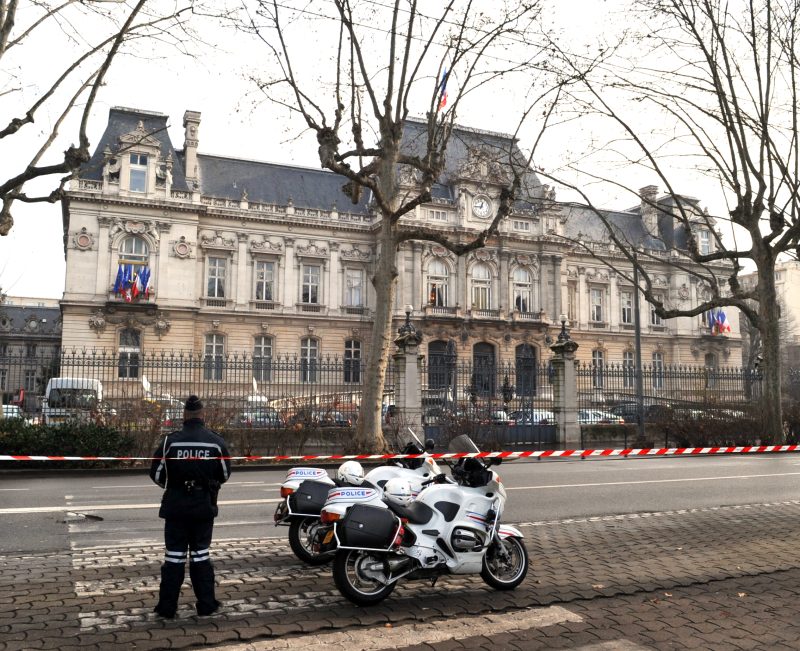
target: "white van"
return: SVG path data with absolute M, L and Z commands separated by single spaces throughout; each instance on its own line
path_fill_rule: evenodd
M 49 379 L 46 389 L 42 412 L 44 424 L 56 424 L 72 420 L 88 421 L 97 413 L 102 401 L 102 384 L 98 379 L 58 377 Z

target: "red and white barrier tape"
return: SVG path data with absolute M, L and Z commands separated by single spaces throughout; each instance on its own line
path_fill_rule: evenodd
M 435 459 L 488 458 L 513 459 L 520 458 L 564 458 L 607 457 L 682 456 L 726 454 L 766 453 L 793 452 L 800 451 L 800 444 L 788 445 L 737 446 L 721 447 L 661 448 L 577 449 L 573 450 L 507 451 L 464 453 L 394 454 L 324 455 L 294 455 L 236 456 L 224 457 L 229 460 L 250 461 L 342 461 L 348 460 L 369 461 L 380 461 L 396 459 L 412 459 L 430 457 Z M 153 461 L 154 457 L 140 457 L 33 455 L 16 455 L 0 454 L 0 461 Z

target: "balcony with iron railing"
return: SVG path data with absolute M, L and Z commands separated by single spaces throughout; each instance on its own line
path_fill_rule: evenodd
M 327 313 L 327 306 L 317 303 L 304 303 L 296 303 L 296 307 L 297 311 L 307 313 Z
M 462 316 L 460 310 L 457 306 L 448 306 L 427 304 L 422 307 L 423 312 L 426 317 L 453 318 Z

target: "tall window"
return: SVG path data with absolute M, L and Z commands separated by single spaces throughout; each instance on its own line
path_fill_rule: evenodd
M 37 349 L 37 345 L 35 344 L 26 344 L 26 357 L 35 357 L 36 355 Z
M 661 389 L 664 385 L 664 363 L 663 354 L 659 352 L 654 352 L 652 355 L 652 385 L 654 389 Z
M 301 381 L 305 383 L 313 383 L 317 381 L 318 349 L 318 343 L 316 339 L 310 338 L 303 338 L 301 341 Z
M 133 192 L 146 192 L 147 186 L 147 171 L 148 157 L 146 154 L 130 153 L 130 180 L 129 189 Z
M 634 323 L 633 312 L 633 293 L 629 291 L 623 291 L 620 296 L 621 308 L 621 323 L 630 325 Z
M 351 383 L 360 383 L 361 345 L 360 341 L 354 340 L 345 340 L 344 361 L 344 382 Z
M 603 322 L 603 289 L 591 288 L 590 293 L 591 321 L 596 322 Z
M 633 388 L 635 385 L 635 356 L 633 351 L 625 351 L 623 354 L 623 384 L 624 388 Z
M 494 346 L 488 343 L 480 342 L 473 345 L 473 375 L 472 377 L 473 389 L 478 396 L 487 397 L 495 395 L 496 377 L 495 350 Z
M 130 328 L 126 328 L 120 331 L 119 342 L 118 378 L 139 378 L 139 364 L 141 348 L 141 335 L 140 331 Z
M 707 255 L 711 253 L 711 235 L 709 230 L 705 229 L 698 230 L 699 240 L 699 252 L 703 255 Z
M 535 395 L 536 391 L 536 377 L 537 363 L 536 350 L 528 344 L 522 344 L 516 347 L 515 354 L 516 388 L 516 395 L 522 397 L 530 397 Z
M 208 257 L 208 273 L 207 296 L 211 298 L 225 298 L 226 272 L 226 258 L 216 257 Z
M 568 283 L 567 308 L 567 316 L 570 323 L 575 323 L 577 320 L 577 287 L 575 283 Z
M 128 236 L 121 242 L 119 251 L 120 255 L 120 264 L 132 264 L 136 266 L 146 266 L 149 261 L 149 248 L 146 242 L 142 238 L 135 236 Z
M 321 304 L 321 266 L 317 265 L 303 265 L 302 270 L 301 302 L 307 304 Z
M 513 279 L 513 294 L 514 308 L 520 312 L 525 313 L 532 312 L 532 289 L 531 275 L 526 269 L 518 268 L 514 270 Z
M 651 304 L 650 309 L 651 324 L 655 326 L 662 326 L 663 322 L 660 316 L 656 312 L 655 305 Z M 654 295 L 655 300 L 656 298 L 659 302 L 663 302 L 663 297 L 659 295 Z
M 271 369 L 273 350 L 273 345 L 272 338 L 268 336 L 255 336 L 253 356 L 253 371 L 254 377 L 257 382 L 269 382 L 271 379 Z
M 224 347 L 224 335 L 218 334 L 210 334 L 205 336 L 205 340 L 204 377 L 205 380 L 214 380 L 219 381 L 223 379 Z
M 707 353 L 704 358 L 704 362 L 706 375 L 706 388 L 712 388 L 716 386 L 717 375 L 718 367 L 717 356 L 713 353 Z
M 275 263 L 270 261 L 257 261 L 255 265 L 255 299 L 261 301 L 275 301 Z
M 456 348 L 453 342 L 439 340 L 428 343 L 428 389 L 447 389 L 447 399 L 452 399 L 455 394 L 455 388 Z
M 472 305 L 473 309 L 491 309 L 491 271 L 487 265 L 483 264 L 478 264 L 474 266 L 472 273 Z
M 6 388 L 7 375 L 8 373 L 7 369 L 3 368 L 1 369 L 0 370 L 0 390 L 5 390 Z
M 593 386 L 596 388 L 602 388 L 604 385 L 604 364 L 605 360 L 604 351 L 600 350 L 592 350 L 592 366 Z
M 434 260 L 430 262 L 428 269 L 428 301 L 429 305 L 434 306 L 443 307 L 448 305 L 448 270 L 445 264 L 439 260 Z
M 359 269 L 351 269 L 349 268 L 345 270 L 345 306 L 356 307 L 364 305 L 363 282 L 363 270 Z
M 36 392 L 36 374 L 37 374 L 36 370 L 24 370 L 24 376 L 23 389 L 27 392 Z

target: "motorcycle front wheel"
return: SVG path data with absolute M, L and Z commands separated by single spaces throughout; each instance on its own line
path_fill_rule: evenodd
M 333 575 L 334 581 L 341 594 L 356 605 L 367 606 L 376 604 L 388 597 L 395 587 L 395 583 L 385 584 L 378 580 L 374 575 L 383 573 L 384 561 L 383 556 L 372 552 L 357 550 L 339 550 L 335 557 L 333 567 Z
M 320 519 L 315 518 L 300 518 L 292 521 L 289 528 L 289 543 L 292 550 L 296 557 L 307 564 L 314 566 L 323 565 L 331 560 L 331 556 L 327 554 L 321 555 L 313 550 L 313 545 L 315 534 L 321 525 Z
M 481 576 L 485 583 L 497 590 L 511 590 L 516 588 L 525 578 L 528 568 L 528 556 L 527 551 L 522 540 L 515 537 L 509 537 L 504 539 L 496 539 L 487 550 L 484 556 Z

